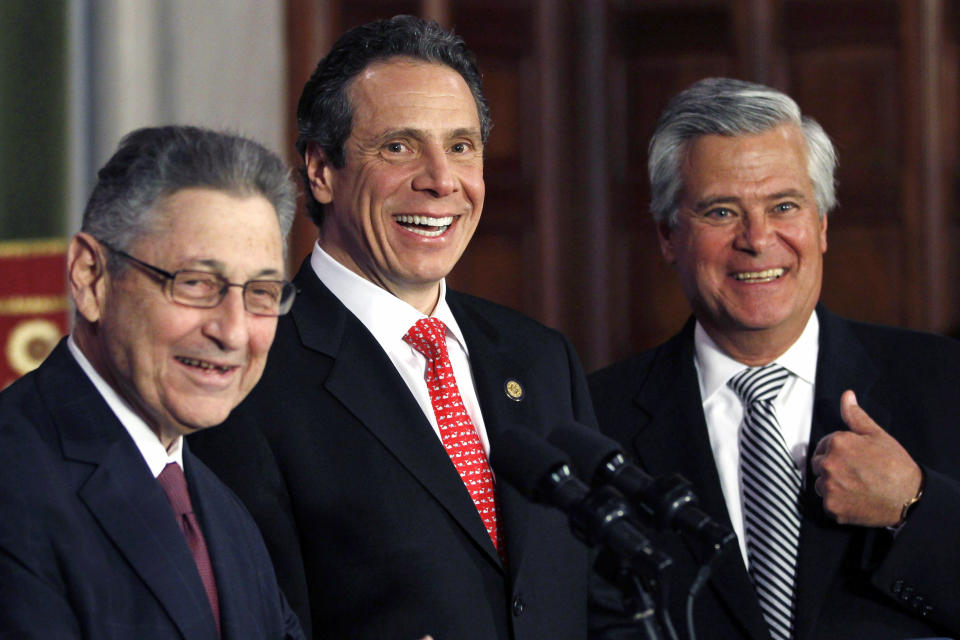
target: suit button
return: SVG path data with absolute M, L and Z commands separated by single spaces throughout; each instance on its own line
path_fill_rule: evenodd
M 905 602 L 911 600 L 914 592 L 913 588 L 909 586 L 905 586 L 902 590 L 900 594 L 901 599 Z
M 520 616 L 523 612 L 525 608 L 525 603 L 521 596 L 517 596 L 514 600 L 512 604 L 512 610 L 514 616 Z
M 921 617 L 922 616 L 926 616 L 933 612 L 934 607 L 933 606 L 928 604 L 924 606 L 920 612 Z
M 910 607 L 916 611 L 921 609 L 924 602 L 924 598 L 918 595 L 914 597 L 910 603 Z
M 904 585 L 903 580 L 898 579 L 893 583 L 891 587 L 892 593 L 896 594 L 900 593 Z

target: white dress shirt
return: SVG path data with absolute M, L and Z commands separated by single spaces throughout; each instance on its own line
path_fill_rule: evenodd
M 709 438 L 729 516 L 738 539 L 745 566 L 749 566 L 746 549 L 742 503 L 742 487 L 739 464 L 739 433 L 744 413 L 740 397 L 726 384 L 731 378 L 747 367 L 724 353 L 697 322 L 694 336 L 695 362 Z M 801 335 L 793 345 L 775 361 L 791 373 L 773 404 L 786 446 L 803 478 L 811 431 L 815 379 L 819 344 L 819 324 L 816 313 L 812 313 Z
M 425 317 L 420 311 L 389 292 L 346 268 L 315 244 L 310 263 L 318 278 L 360 321 L 374 337 L 391 361 L 413 395 L 438 437 L 442 440 L 426 383 L 426 358 L 402 338 L 416 322 Z M 473 423 L 485 451 L 489 456 L 489 444 L 470 367 L 468 350 L 460 329 L 445 299 L 445 280 L 441 280 L 438 303 L 432 315 L 447 326 L 446 343 L 455 378 L 465 407 Z
M 179 436 L 173 441 L 168 449 L 164 448 L 158 436 L 115 390 L 99 374 L 78 347 L 71 334 L 67 342 L 68 348 L 83 370 L 132 438 L 154 477 L 158 477 L 161 472 L 168 463 L 175 462 L 183 469 L 182 444 L 183 437 Z

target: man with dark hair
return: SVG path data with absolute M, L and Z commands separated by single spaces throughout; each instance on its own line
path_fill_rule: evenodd
M 826 133 L 785 94 L 760 85 L 720 77 L 699 81 L 673 99 L 662 114 L 650 144 L 649 169 L 653 211 L 663 255 L 677 273 L 694 315 L 678 335 L 656 348 L 592 375 L 589 380 L 601 429 L 618 439 L 652 476 L 680 473 L 690 479 L 705 510 L 735 531 L 740 544 L 721 557 L 692 611 L 698 638 L 734 639 L 845 638 L 897 639 L 960 633 L 960 558 L 955 541 L 960 534 L 960 446 L 952 397 L 960 380 L 960 343 L 940 337 L 847 321 L 819 306 L 829 210 L 834 207 L 835 151 Z M 683 593 L 703 560 L 673 535 L 658 540 L 676 561 L 674 594 Z M 675 597 L 674 620 L 684 620 L 684 597 Z
M 294 280 L 301 292 L 290 316 L 282 320 L 263 381 L 217 435 L 203 433 L 191 444 L 245 501 L 262 528 L 287 596 L 318 638 L 414 638 L 431 632 L 438 640 L 583 639 L 587 632 L 587 554 L 561 513 L 530 504 L 491 474 L 487 456 L 505 427 L 518 426 L 543 434 L 561 420 L 595 424 L 580 365 L 567 339 L 516 312 L 448 289 L 444 279 L 465 249 L 479 221 L 484 198 L 483 151 L 490 124 L 476 63 L 461 39 L 432 22 L 401 16 L 356 28 L 339 39 L 305 86 L 298 113 L 308 198 L 319 233 L 318 243 Z
M 291 227 L 296 195 L 287 169 L 279 158 L 251 140 L 186 126 L 139 129 L 123 139 L 117 152 L 100 171 L 81 226 L 67 248 L 68 280 L 76 310 L 75 327 L 40 367 L 0 394 L 0 638 L 259 639 L 304 638 L 298 621 L 282 595 L 261 536 L 242 504 L 187 448 L 182 436 L 220 423 L 259 380 L 279 316 L 289 310 L 296 290 L 283 277 L 283 238 Z

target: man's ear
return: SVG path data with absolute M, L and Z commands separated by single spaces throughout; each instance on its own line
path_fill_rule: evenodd
M 673 242 L 672 228 L 669 222 L 668 221 L 658 222 L 656 226 L 661 252 L 666 262 L 672 266 L 676 260 L 675 252 Z
M 316 201 L 322 204 L 327 204 L 333 201 L 333 188 L 332 181 L 333 167 L 328 160 L 325 153 L 318 143 L 312 142 L 307 145 L 304 158 L 310 189 Z
M 106 257 L 104 248 L 95 238 L 84 232 L 79 232 L 72 239 L 67 250 L 67 268 L 69 287 L 78 313 L 89 322 L 93 323 L 99 320 L 104 311 L 107 286 Z
M 824 214 L 820 221 L 820 230 L 821 254 L 826 253 L 827 249 L 827 236 L 828 218 L 828 214 Z

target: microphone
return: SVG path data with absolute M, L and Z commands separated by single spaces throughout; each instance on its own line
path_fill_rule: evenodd
M 646 536 L 628 519 L 629 509 L 621 494 L 609 486 L 594 491 L 572 474 L 567 455 L 530 431 L 520 428 L 511 428 L 500 432 L 491 451 L 491 464 L 496 473 L 513 485 L 526 497 L 534 501 L 554 506 L 567 513 L 575 535 L 591 546 L 603 545 L 627 562 L 628 566 L 644 577 L 657 577 L 673 562 L 670 558 L 653 547 Z
M 680 533 L 688 534 L 717 551 L 735 539 L 733 531 L 716 522 L 697 506 L 697 500 L 689 482 L 679 474 L 661 478 L 654 478 L 635 465 L 627 461 L 617 442 L 596 431 L 571 422 L 560 426 L 553 430 L 548 438 L 551 444 L 570 454 L 575 467 L 585 473 L 594 486 L 611 485 L 623 494 L 645 522 L 661 530 L 670 529 Z

